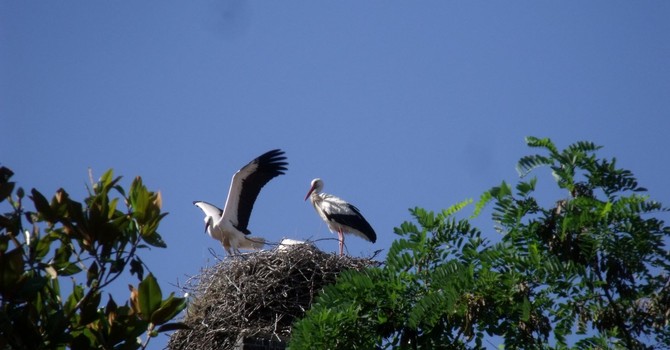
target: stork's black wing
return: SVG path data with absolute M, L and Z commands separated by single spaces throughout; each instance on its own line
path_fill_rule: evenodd
M 347 208 L 350 209 L 346 212 L 338 213 L 333 213 L 325 212 L 327 219 L 349 227 L 359 232 L 351 232 L 375 244 L 377 236 L 374 230 L 365 218 L 361 214 L 357 207 L 349 203 L 346 203 Z
M 284 173 L 288 164 L 285 160 L 284 152 L 279 149 L 275 149 L 265 153 L 250 162 L 233 175 L 223 214 L 223 219 L 231 221 L 236 228 L 246 234 L 250 233 L 247 228 L 250 216 L 256 199 L 261 190 L 271 179 Z

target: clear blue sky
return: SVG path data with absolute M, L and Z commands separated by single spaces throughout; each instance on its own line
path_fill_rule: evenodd
M 124 186 L 139 174 L 151 189 L 161 190 L 167 215 L 159 229 L 169 248 L 142 253 L 165 290 L 214 262 L 207 248 L 223 253 L 222 247 L 203 232 L 202 213 L 191 202 L 200 199 L 223 206 L 232 173 L 255 157 L 272 148 L 284 148 L 290 164 L 287 174 L 268 183 L 256 202 L 249 229 L 268 240 L 333 238 L 304 197 L 312 177 L 324 178 L 325 190 L 357 205 L 380 236 L 374 245 L 352 236 L 346 242 L 350 254 L 358 256 L 391 246 L 393 227 L 410 218 L 407 209 L 418 205 L 435 211 L 467 198 L 474 198 L 502 180 L 515 181 L 517 158 L 532 152 L 524 144 L 524 136 L 550 137 L 561 147 L 582 139 L 605 146 L 602 155 L 618 157 L 619 165 L 632 170 L 654 198 L 670 205 L 668 134 L 670 127 L 670 1 L 588 1 L 534 2 L 433 1 L 411 2 L 369 1 L 95 1 L 0 1 L 0 162 L 16 172 L 14 180 L 27 189 L 35 187 L 49 197 L 61 186 L 79 201 L 85 197 L 89 166 L 97 177 L 110 167 L 124 177 Z M 128 280 L 119 283 L 118 301 L 126 298 Z M 335 253 L 337 241 L 320 242 L 320 248 Z M 481 228 L 493 237 L 491 226 Z

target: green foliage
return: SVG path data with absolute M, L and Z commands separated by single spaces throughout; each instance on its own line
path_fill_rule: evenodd
M 462 202 L 436 214 L 419 208 L 410 209 L 414 221 L 402 223 L 394 232 L 399 236 L 393 243 L 382 267 L 343 274 L 336 283 L 323 291 L 305 318 L 296 323 L 290 345 L 294 349 L 321 348 L 344 349 L 354 348 L 477 349 L 494 347 L 552 349 L 638 349 L 670 346 L 670 255 L 666 246 L 670 230 L 658 216 L 669 211 L 645 195 L 630 171 L 617 168 L 615 160 L 600 160 L 595 153 L 600 147 L 588 142 L 578 142 L 561 151 L 548 139 L 527 138 L 528 145 L 544 153 L 521 158 L 517 168 L 524 179 L 538 167 L 550 167 L 555 182 L 566 194 L 554 199 L 548 207 L 542 207 L 536 193 L 538 178 L 534 177 L 511 185 L 504 182 L 484 193 L 474 207 L 474 215 L 467 219 L 458 219 L 459 212 L 470 202 Z M 469 221 L 490 205 L 494 227 L 503 235 L 495 243 L 488 241 Z
M 160 333 L 180 328 L 180 323 L 167 323 L 186 307 L 186 298 L 175 298 L 173 294 L 163 301 L 161 290 L 152 274 L 144 275 L 145 266 L 138 254 L 138 249 L 166 246 L 157 231 L 160 220 L 167 214 L 161 212 L 161 194 L 149 191 L 138 176 L 132 183 L 128 195 L 119 184 L 121 178 L 108 171 L 92 187 L 83 203 L 72 200 L 64 189 L 59 189 L 50 201 L 36 189 L 32 189 L 28 198 L 34 206 L 34 212 L 25 206 L 26 198 L 22 188 L 15 190 L 15 183 L 10 181 L 12 170 L 0 167 L 0 204 L 11 207 L 0 218 L 0 348 L 7 349 L 70 348 L 74 349 L 101 348 L 135 349 L 146 348 L 150 338 Z M 101 304 L 104 289 L 123 274 L 127 267 L 140 280 L 138 289 L 130 285 L 131 298 L 124 306 L 118 306 L 110 294 L 107 304 Z M 69 296 L 60 284 L 69 280 L 72 284 Z M 127 207 L 123 212 L 117 208 L 121 200 Z M 145 332 L 147 337 L 143 345 L 139 338 Z

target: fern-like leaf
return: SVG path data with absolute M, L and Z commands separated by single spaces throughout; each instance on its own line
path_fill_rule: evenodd
M 475 208 L 473 213 L 470 218 L 471 219 L 478 217 L 481 213 L 481 212 L 484 208 L 493 198 L 493 196 L 490 191 L 485 191 L 480 197 L 480 198 L 475 205 Z
M 579 141 L 575 143 L 574 143 L 568 147 L 565 151 L 566 153 L 570 154 L 574 154 L 578 152 L 584 153 L 588 153 L 596 151 L 602 148 L 602 146 L 599 146 L 592 142 L 584 141 Z
M 471 199 L 467 199 L 465 200 L 460 202 L 449 207 L 441 212 L 443 219 L 449 217 L 458 212 L 468 205 L 472 203 L 474 201 Z
M 548 138 L 543 138 L 541 139 L 536 137 L 530 136 L 529 136 L 524 139 L 529 147 L 542 148 L 544 148 L 548 150 L 553 154 L 557 154 L 558 152 L 556 147 L 552 141 Z
M 516 167 L 517 171 L 521 177 L 525 176 L 529 173 L 536 168 L 543 166 L 549 166 L 553 165 L 553 159 L 551 158 L 539 155 L 528 155 L 530 156 L 525 156 L 520 159 Z
M 429 294 L 420 299 L 412 309 L 409 314 L 408 321 L 408 325 L 413 328 L 420 327 L 425 331 L 429 331 L 441 317 L 447 308 L 443 307 L 446 303 L 446 299 L 442 292 L 438 291 Z

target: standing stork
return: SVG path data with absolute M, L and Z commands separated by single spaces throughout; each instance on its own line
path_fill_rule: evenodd
M 261 249 L 266 241 L 260 237 L 246 237 L 251 233 L 247 228 L 254 203 L 263 187 L 273 178 L 283 174 L 288 164 L 283 151 L 276 149 L 267 152 L 256 158 L 243 167 L 233 175 L 225 206 L 223 210 L 213 205 L 203 201 L 194 201 L 193 204 L 205 212 L 205 231 L 213 238 L 220 241 L 229 255 L 240 253 L 239 249 Z
M 355 206 L 335 196 L 321 192 L 324 186 L 323 182 L 319 177 L 311 181 L 311 186 L 305 198 L 309 198 L 316 211 L 328 226 L 330 231 L 338 234 L 340 256 L 343 256 L 344 238 L 344 233 L 351 233 L 371 242 L 376 243 L 376 234 L 371 226 Z

